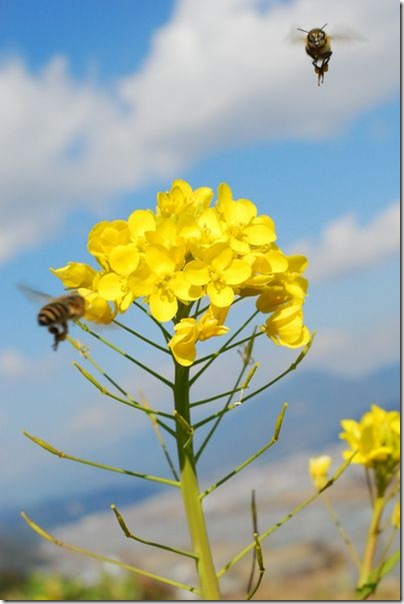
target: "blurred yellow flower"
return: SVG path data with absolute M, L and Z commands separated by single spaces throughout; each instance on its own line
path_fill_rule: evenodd
M 398 499 L 395 504 L 392 513 L 391 518 L 391 522 L 392 524 L 395 528 L 400 529 L 401 519 L 401 509 L 400 502 Z
M 328 471 L 332 461 L 332 457 L 325 455 L 321 456 L 313 457 L 309 459 L 309 473 L 316 488 L 320 489 L 320 488 L 324 487 L 328 480 Z
M 369 412 L 366 412 L 358 422 L 351 419 L 345 419 L 340 423 L 345 432 L 340 433 L 340 438 L 346 441 L 351 448 L 343 452 L 345 460 L 352 455 L 353 451 L 357 451 L 352 463 L 361 464 L 367 467 L 376 469 L 381 474 L 385 474 L 387 478 L 397 469 L 400 459 L 400 423 L 398 411 L 387 411 L 374 404 Z

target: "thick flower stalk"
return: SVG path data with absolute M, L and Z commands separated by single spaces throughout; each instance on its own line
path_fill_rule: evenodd
M 149 541 L 132 533 L 115 506 L 113 511 L 126 537 L 190 558 L 195 562 L 199 581 L 199 587 L 185 586 L 191 592 L 211 601 L 220 599 L 219 578 L 254 547 L 260 570 L 260 583 L 264 570 L 260 542 L 311 501 L 305 502 L 275 526 L 260 535 L 255 531 L 254 542 L 216 573 L 202 505 L 204 498 L 254 461 L 277 442 L 287 405 L 282 406 L 271 439 L 234 469 L 204 491 L 200 488 L 197 467 L 201 455 L 224 416 L 295 369 L 309 350 L 312 339 L 303 319 L 303 308 L 308 286 L 303 274 L 308 262 L 304 256 L 284 254 L 276 243 L 275 224 L 269 216 L 259 214 L 255 205 L 248 199 L 234 200 L 229 185 L 220 184 L 216 201 L 213 192 L 208 186 L 193 190 L 184 180 L 175 180 L 169 192 L 158 193 L 156 209 L 135 210 L 126 220 L 103 221 L 93 227 L 88 236 L 88 250 L 95 261 L 95 267 L 85 263 L 69 262 L 66 266 L 52 270 L 66 288 L 75 290 L 85 301 L 85 319 L 90 322 L 107 324 L 113 322 L 156 350 L 172 357 L 174 369 L 172 381 L 128 352 L 121 350 L 83 324 L 83 328 L 114 351 L 142 368 L 169 388 L 173 403 L 171 411 L 158 409 L 144 401 L 138 402 L 93 360 L 86 349 L 80 348 L 82 354 L 115 390 L 111 391 L 81 366 L 76 364 L 81 373 L 102 393 L 150 417 L 174 479 L 158 477 L 95 462 L 62 452 L 42 439 L 26 434 L 34 442 L 54 455 L 107 470 L 162 483 L 181 490 L 192 550 L 186 551 Z M 252 348 L 257 337 L 265 335 L 277 345 L 293 349 L 305 348 L 286 371 L 247 395 L 243 395 L 259 366 L 252 361 Z M 219 355 L 243 344 L 242 367 L 231 389 L 197 402 L 191 398 L 191 387 Z M 136 324 L 129 327 L 119 322 L 116 317 L 134 306 L 142 310 L 160 327 L 164 345 L 149 340 L 136 329 Z M 250 317 L 232 333 L 226 322 L 232 309 L 243 300 L 252 307 Z M 226 402 L 221 410 L 193 420 L 193 408 L 224 398 Z M 226 336 L 225 343 L 205 357 L 198 357 L 198 348 L 205 340 Z M 177 464 L 171 459 L 161 431 L 177 442 Z M 211 426 L 201 443 L 194 439 L 195 433 L 204 425 Z M 61 544 L 32 521 L 27 520 L 36 531 L 50 541 Z M 258 316 L 260 323 L 247 333 L 242 333 Z M 157 576 L 159 581 L 185 588 L 180 583 Z M 258 587 L 258 583 L 247 591 L 252 595 Z

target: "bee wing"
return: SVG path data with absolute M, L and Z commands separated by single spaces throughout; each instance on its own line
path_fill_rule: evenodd
M 288 33 L 285 37 L 286 41 L 291 44 L 295 44 L 304 45 L 306 40 L 307 35 L 305 32 L 301 31 L 296 27 L 291 27 L 290 31 Z
M 24 284 L 18 283 L 17 287 L 26 298 L 39 304 L 50 301 L 54 299 L 54 297 L 50 295 L 32 288 Z
M 365 42 L 368 40 L 358 32 L 349 27 L 345 26 L 341 26 L 336 28 L 329 36 L 332 41 L 343 42 Z

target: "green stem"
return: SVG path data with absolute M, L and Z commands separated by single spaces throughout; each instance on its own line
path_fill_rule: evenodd
M 175 385 L 174 392 L 176 413 L 185 421 L 177 421 L 177 447 L 180 471 L 182 496 L 194 553 L 198 556 L 197 567 L 200 583 L 202 599 L 211 600 L 221 600 L 218 581 L 215 570 L 201 502 L 199 495 L 199 487 L 192 441 L 186 426 L 191 424 L 189 401 L 190 384 L 189 379 L 189 368 L 183 367 L 176 363 L 175 368 Z
M 358 583 L 358 589 L 365 585 L 369 579 L 375 555 L 378 538 L 380 531 L 380 523 L 385 504 L 385 496 L 379 492 L 373 502 L 373 509 L 371 521 L 369 527 L 365 549 L 361 565 L 361 570 Z

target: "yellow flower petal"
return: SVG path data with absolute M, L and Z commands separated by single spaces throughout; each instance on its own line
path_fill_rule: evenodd
M 155 231 L 156 227 L 156 221 L 154 213 L 150 210 L 136 210 L 129 216 L 128 221 L 128 226 L 131 237 L 136 243 L 139 238 L 144 237 L 145 233 Z
M 103 276 L 99 280 L 97 285 L 97 289 L 100 295 L 106 300 L 110 300 L 112 301 L 120 299 L 125 293 L 125 286 L 124 288 L 125 281 L 120 277 L 114 273 L 108 273 Z
M 82 287 L 90 287 L 97 273 L 92 267 L 84 263 L 69 262 L 66 266 L 56 269 L 50 269 L 52 273 L 56 275 L 63 283 L 67 287 L 71 287 L 75 288 Z
M 239 285 L 246 281 L 250 277 L 251 273 L 251 269 L 250 265 L 246 262 L 242 260 L 234 259 L 228 267 L 223 273 L 222 277 L 225 282 L 229 285 Z
M 208 283 L 209 279 L 209 272 L 208 265 L 204 262 L 200 260 L 195 260 L 188 263 L 184 268 L 184 273 L 189 282 L 194 285 L 204 285 Z
M 162 248 L 157 246 L 151 246 L 146 249 L 145 254 L 145 259 L 147 264 L 152 272 L 161 277 L 169 276 L 174 273 L 176 267 L 175 265 L 175 261 L 170 257 L 168 252 Z
M 168 345 L 178 363 L 184 366 L 190 366 L 194 362 L 196 355 L 196 347 L 195 345 L 198 338 L 198 327 L 195 319 L 191 318 L 183 319 L 174 327 L 176 333 L 170 341 Z
M 177 299 L 173 296 L 166 296 L 160 292 L 152 293 L 149 297 L 150 310 L 154 318 L 161 322 L 165 322 L 170 320 L 176 315 L 178 308 L 178 304 Z
M 133 244 L 127 244 L 125 245 L 119 245 L 113 248 L 109 256 L 109 263 L 112 269 L 119 274 L 126 276 L 136 270 L 140 260 L 140 255 L 135 245 Z
M 207 287 L 207 293 L 210 299 L 211 303 L 220 308 L 229 307 L 232 303 L 234 299 L 234 293 L 233 289 L 229 286 L 225 286 L 223 287 L 217 286 L 213 283 L 209 283 Z

